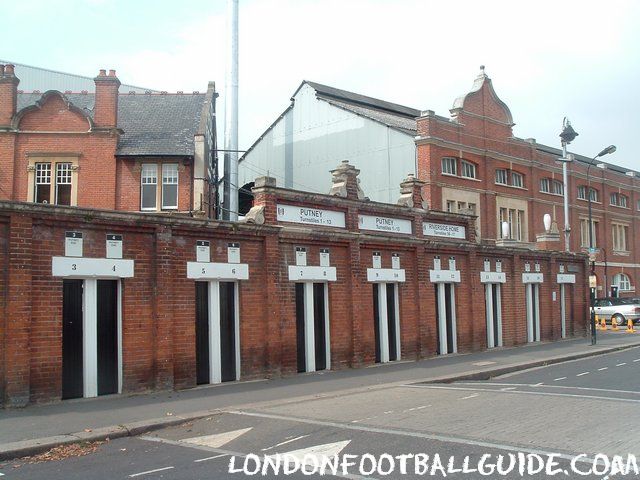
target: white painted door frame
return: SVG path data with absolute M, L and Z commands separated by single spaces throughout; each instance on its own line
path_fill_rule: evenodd
M 503 343 L 502 331 L 501 298 L 501 283 L 485 283 L 486 320 L 487 330 L 487 344 L 488 348 L 502 347 Z M 495 285 L 496 291 L 496 304 L 497 319 L 493 318 L 494 310 L 492 290 Z M 495 344 L 494 320 L 496 320 L 498 330 L 497 335 L 498 344 Z
M 389 343 L 388 318 L 387 291 L 388 285 L 394 285 L 394 309 L 395 317 L 393 321 L 395 325 L 396 337 L 395 335 L 396 356 L 396 360 L 401 360 L 401 354 L 400 323 L 398 284 L 394 282 L 382 282 L 373 284 L 378 290 L 378 325 L 380 348 L 380 363 L 386 363 L 390 361 Z
M 527 323 L 527 341 L 530 343 L 540 341 L 540 321 L 539 298 L 540 298 L 539 291 L 539 283 L 526 283 L 526 301 Z
M 222 383 L 221 337 L 220 322 L 220 280 L 208 280 L 208 318 L 209 336 L 208 340 L 209 350 L 209 379 L 211 384 Z M 239 282 L 232 282 L 234 286 L 234 325 L 235 347 L 235 379 L 239 381 L 240 375 L 240 330 L 239 319 Z
M 563 339 L 566 338 L 566 293 L 565 284 L 560 284 L 560 296 L 561 318 L 561 336 Z
M 328 282 L 309 281 L 307 282 L 301 282 L 304 286 L 304 315 L 305 337 L 305 366 L 306 372 L 316 372 L 315 351 L 315 326 L 314 303 L 314 283 L 320 283 L 323 285 L 324 299 L 325 333 L 325 348 L 326 370 L 330 370 L 331 366 L 330 332 L 329 309 Z
M 98 396 L 98 365 L 97 350 L 98 346 L 97 341 L 97 283 L 100 278 L 92 277 L 83 279 L 83 319 L 82 323 L 83 329 L 83 397 L 90 398 Z M 117 361 L 118 383 L 118 393 L 122 392 L 123 373 L 122 370 L 122 285 L 120 279 L 114 279 L 118 282 L 117 290 L 118 294 L 116 310 L 117 312 Z M 112 277 L 104 280 L 114 280 Z
M 452 351 L 448 351 L 448 341 L 446 321 L 446 297 L 445 282 L 437 282 L 438 306 L 438 325 L 440 349 L 440 355 L 448 354 L 457 352 L 457 335 L 455 293 L 455 283 L 448 283 L 451 287 L 450 301 L 451 303 L 451 324 L 452 346 Z

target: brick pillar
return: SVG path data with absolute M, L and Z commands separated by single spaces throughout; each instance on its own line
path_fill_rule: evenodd
M 486 349 L 487 345 L 486 338 L 486 329 L 485 286 L 480 281 L 480 272 L 483 268 L 484 258 L 478 255 L 476 250 L 474 249 L 469 252 L 466 279 L 468 283 L 468 290 L 470 294 L 470 298 L 465 302 L 461 302 L 462 306 L 470 304 L 467 313 L 470 317 L 470 330 L 469 330 L 471 350 L 473 351 Z
M 360 307 L 365 300 L 365 293 L 364 289 L 369 285 L 366 279 L 366 267 L 363 263 L 361 256 L 361 247 L 359 238 L 350 239 L 348 247 L 349 251 L 349 270 L 351 274 L 350 281 L 346 284 L 350 285 L 351 302 L 348 310 L 350 314 L 352 322 L 351 329 L 351 346 L 352 354 L 351 367 L 357 367 L 364 366 L 366 355 L 362 333 L 364 329 L 368 327 L 368 318 L 365 318 L 365 310 Z M 346 226 L 348 230 L 355 232 L 359 232 L 359 213 L 356 207 L 350 206 L 347 211 L 346 218 Z
M 256 178 L 252 190 L 254 197 L 253 206 L 244 218 L 246 222 L 260 225 L 265 224 L 273 224 L 277 223 L 277 205 L 275 189 L 276 187 L 276 179 L 272 177 L 264 176 Z
M 349 164 L 348 160 L 344 160 L 337 168 L 331 171 L 333 184 L 329 193 L 329 195 L 342 197 L 357 200 L 369 200 L 365 196 L 359 184 L 360 180 L 357 178 L 360 172 L 360 170 Z
M 6 337 L 5 364 L 11 366 L 6 373 L 5 403 L 9 406 L 24 406 L 29 402 L 30 394 L 30 341 L 32 289 L 32 241 L 33 227 L 32 218 L 16 214 L 11 216 L 9 226 L 7 303 L 6 310 Z
M 108 76 L 105 70 L 100 70 L 99 75 L 94 79 L 96 90 L 95 94 L 94 125 L 99 128 L 117 128 L 118 103 L 118 93 L 120 82 L 115 73 L 115 70 L 110 70 Z
M 282 284 L 287 282 L 288 278 L 284 277 L 285 281 L 282 281 L 280 275 L 280 269 L 282 261 L 280 253 L 279 237 L 275 234 L 267 234 L 264 240 L 265 255 L 266 285 L 266 300 L 265 311 L 267 326 L 267 343 L 266 347 L 267 369 L 268 374 L 275 376 L 279 376 L 282 372 L 282 336 L 281 317 L 282 313 L 280 307 L 284 297 L 282 290 Z
M 16 113 L 17 101 L 17 87 L 20 81 L 15 75 L 14 70 L 14 65 L 9 64 L 5 65 L 0 65 L 0 127 L 10 127 L 13 117 Z
M 155 321 L 154 338 L 155 368 L 155 389 L 172 389 L 174 384 L 173 353 L 174 300 L 173 295 L 173 275 L 172 260 L 173 256 L 172 241 L 172 231 L 170 227 L 159 225 L 156 230 L 155 261 L 155 287 L 154 310 Z
M 427 203 L 423 198 L 422 189 L 426 183 L 417 179 L 411 172 L 404 181 L 400 185 L 400 189 L 401 195 L 397 203 L 399 205 L 426 210 L 428 208 Z

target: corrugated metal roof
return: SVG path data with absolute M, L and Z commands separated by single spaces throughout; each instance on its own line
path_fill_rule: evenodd
M 21 80 L 18 88 L 26 92 L 36 90 L 43 92 L 49 90 L 80 92 L 84 90 L 91 92 L 95 90 L 94 78 L 90 77 L 63 72 L 32 66 L 6 60 L 0 60 L 0 64 L 11 64 L 15 65 L 15 74 Z M 123 92 L 135 91 L 137 93 L 145 93 L 146 91 L 157 92 L 157 90 L 125 84 L 120 87 Z

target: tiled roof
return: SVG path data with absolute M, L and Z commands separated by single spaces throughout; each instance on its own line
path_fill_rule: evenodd
M 120 138 L 116 155 L 179 155 L 192 156 L 194 152 L 194 135 L 198 133 L 201 118 L 206 98 L 206 94 L 120 94 L 118 104 L 118 127 L 125 132 Z M 74 106 L 86 112 L 92 119 L 95 99 L 94 93 L 67 93 L 63 96 Z M 18 111 L 34 104 L 42 97 L 42 93 L 18 93 Z

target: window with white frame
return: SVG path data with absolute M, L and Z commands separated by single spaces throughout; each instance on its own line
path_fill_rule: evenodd
M 551 180 L 548 178 L 544 178 L 540 180 L 540 191 L 544 193 L 551 193 Z
M 511 171 L 511 185 L 515 187 L 523 188 L 524 186 L 524 176 L 521 174 L 517 172 L 513 171 Z
M 618 193 L 614 193 L 616 192 L 610 194 L 610 205 L 614 206 L 618 206 Z
M 72 200 L 73 170 L 71 162 L 38 162 L 34 164 L 34 178 L 33 201 L 37 203 L 43 203 L 59 205 L 72 205 Z
M 564 193 L 564 186 L 562 182 L 558 180 L 553 180 L 551 186 L 551 193 L 558 195 L 563 195 Z
M 508 179 L 507 170 L 505 169 L 496 169 L 495 174 L 495 182 L 496 184 L 507 185 L 508 183 Z
M 620 194 L 618 200 L 618 206 L 624 208 L 628 208 L 628 198 L 626 195 L 622 194 Z
M 514 209 L 501 207 L 499 211 L 499 221 L 498 230 L 500 233 L 500 238 L 506 238 L 512 240 L 523 241 L 524 234 L 525 214 L 524 210 Z M 503 236 L 502 225 L 506 221 L 509 226 L 509 232 L 507 237 Z
M 619 291 L 632 291 L 631 282 L 629 276 L 623 273 L 619 273 L 614 276 L 613 284 L 618 286 Z
M 470 162 L 463 160 L 461 160 L 461 176 L 466 178 L 470 178 L 474 179 L 477 178 L 476 173 L 476 165 Z
M 589 219 L 581 219 L 580 221 L 581 243 L 581 247 L 587 248 L 590 247 L 589 232 Z M 598 244 L 597 239 L 598 221 L 592 221 L 591 230 L 592 237 L 593 243 L 592 247 L 597 247 Z
M 623 224 L 612 223 L 612 231 L 613 249 L 614 251 L 623 252 L 627 252 L 627 242 L 628 226 Z
M 451 200 L 447 200 L 446 203 L 446 211 L 450 213 L 456 213 L 456 202 Z
M 141 172 L 141 210 L 157 210 L 157 187 L 158 185 L 157 164 L 143 164 Z
M 443 157 L 442 160 L 442 173 L 452 175 L 456 175 L 457 177 L 457 159 L 453 157 Z
M 637 203 L 637 210 L 640 211 L 640 200 L 638 200 Z
M 178 209 L 178 164 L 162 164 L 162 209 Z

